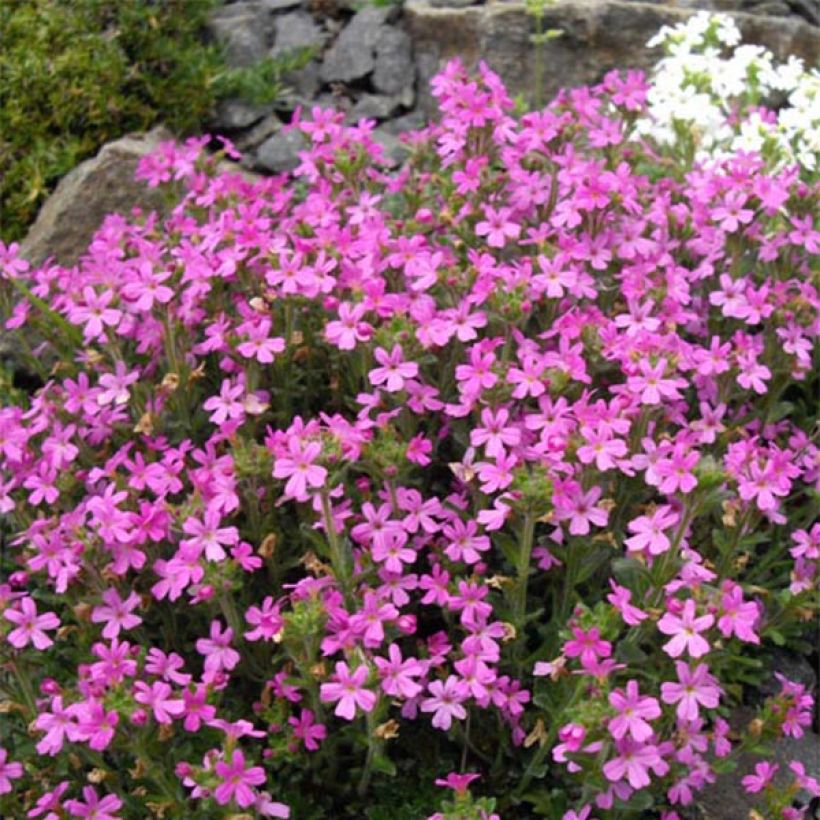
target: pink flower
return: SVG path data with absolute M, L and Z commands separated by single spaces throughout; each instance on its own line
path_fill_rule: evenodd
M 630 626 L 634 626 L 640 623 L 648 617 L 646 613 L 631 603 L 632 592 L 628 589 L 619 585 L 612 579 L 610 579 L 610 585 L 613 592 L 607 596 L 607 600 L 619 611 L 624 622 Z
M 249 641 L 256 641 L 261 639 L 267 641 L 280 639 L 284 626 L 284 619 L 280 612 L 280 605 L 274 602 L 272 596 L 266 596 L 261 607 L 250 606 L 245 615 L 246 620 L 254 629 L 245 633 L 245 639 Z
M 447 731 L 451 727 L 453 718 L 460 720 L 466 719 L 466 710 L 462 704 L 468 697 L 467 687 L 462 680 L 451 674 L 445 681 L 435 680 L 428 685 L 428 691 L 431 696 L 421 701 L 420 707 L 423 712 L 435 712 L 431 723 L 435 727 Z
M 219 395 L 211 397 L 204 402 L 202 406 L 204 410 L 211 412 L 210 421 L 214 424 L 220 425 L 229 420 L 238 420 L 243 418 L 245 414 L 245 404 L 239 399 L 246 391 L 242 382 L 233 383 L 230 379 L 224 379 L 221 386 Z
M 206 672 L 213 673 L 232 670 L 240 661 L 240 654 L 230 646 L 233 635 L 233 631 L 230 627 L 226 627 L 223 633 L 219 620 L 213 620 L 210 627 L 210 638 L 201 638 L 196 641 L 196 650 L 205 657 L 204 668 Z
M 590 524 L 597 526 L 603 526 L 607 524 L 609 515 L 606 509 L 595 505 L 602 495 L 601 487 L 595 486 L 585 493 L 579 490 L 577 494 L 573 494 L 569 503 L 561 506 L 560 514 L 562 519 L 567 516 L 570 520 L 569 531 L 571 535 L 587 535 L 590 531 Z
M 481 421 L 483 426 L 474 428 L 470 434 L 470 444 L 475 447 L 484 446 L 487 456 L 494 458 L 505 454 L 505 448 L 517 445 L 520 441 L 520 431 L 517 427 L 509 425 L 509 411 L 502 407 L 495 413 L 489 408 L 484 408 L 481 413 Z
M 677 715 L 680 720 L 695 721 L 699 716 L 699 705 L 712 709 L 718 706 L 721 692 L 716 680 L 709 672 L 707 664 L 699 664 L 692 671 L 687 663 L 677 660 L 675 664 L 679 683 L 665 682 L 661 684 L 661 698 L 664 703 L 671 704 L 677 703 Z
M 134 683 L 135 701 L 151 709 L 158 724 L 172 724 L 173 718 L 181 716 L 185 710 L 185 704 L 181 699 L 171 697 L 172 690 L 169 685 L 161 681 L 156 681 L 150 686 L 141 680 Z
M 106 623 L 101 635 L 109 641 L 117 638 L 121 629 L 128 630 L 142 623 L 142 618 L 133 614 L 133 610 L 140 605 L 140 597 L 136 592 L 132 592 L 124 602 L 117 591 L 113 586 L 103 593 L 102 598 L 104 605 L 95 607 L 92 612 L 91 619 L 93 623 Z
M 377 347 L 374 352 L 374 358 L 382 367 L 372 369 L 369 374 L 370 381 L 374 386 L 385 385 L 384 389 L 388 392 L 399 392 L 405 387 L 405 380 L 415 378 L 418 373 L 418 365 L 414 362 L 405 362 L 401 345 L 396 344 L 389 354 L 382 347 Z
M 477 773 L 465 773 L 461 774 L 453 772 L 448 774 L 446 778 L 436 778 L 435 785 L 451 789 L 458 795 L 465 795 L 469 788 L 470 783 L 482 777 Z
M 233 800 L 240 808 L 246 808 L 254 803 L 256 799 L 256 793 L 252 787 L 262 785 L 266 779 L 263 767 L 254 766 L 246 767 L 245 756 L 239 748 L 233 750 L 228 762 L 219 760 L 214 767 L 215 774 L 222 782 L 214 789 L 213 796 L 217 803 L 221 805 L 226 805 Z
M 633 789 L 642 789 L 651 783 L 649 772 L 653 771 L 659 777 L 665 775 L 669 771 L 669 766 L 661 756 L 658 746 L 650 744 L 641 745 L 628 736 L 616 742 L 616 750 L 619 756 L 604 764 L 603 772 L 607 779 L 614 782 L 626 778 Z
M 294 435 L 288 442 L 289 457 L 278 457 L 274 463 L 273 476 L 280 479 L 288 478 L 285 488 L 285 496 L 300 501 L 307 501 L 310 496 L 307 488 L 317 489 L 323 486 L 327 477 L 327 470 L 323 467 L 314 463 L 319 457 L 321 453 L 321 444 L 315 441 L 302 444 Z
M 646 405 L 658 405 L 664 400 L 675 400 L 681 398 L 680 389 L 686 387 L 687 383 L 684 379 L 676 378 L 668 378 L 664 376 L 667 366 L 667 359 L 661 358 L 654 367 L 647 359 L 642 359 L 638 365 L 642 375 L 629 377 L 627 384 L 630 391 L 640 394 L 640 403 Z
M 729 637 L 734 634 L 741 640 L 759 645 L 760 639 L 753 629 L 759 617 L 759 608 L 755 602 L 744 602 L 742 589 L 740 585 L 727 581 L 724 585 L 724 589 L 721 601 L 721 608 L 719 612 L 718 627 L 724 637 Z
M 182 540 L 181 545 L 190 547 L 199 552 L 204 551 L 206 559 L 212 561 L 219 561 L 224 559 L 228 556 L 223 547 L 235 545 L 239 542 L 239 531 L 234 527 L 219 527 L 221 516 L 215 505 L 211 504 L 205 509 L 202 520 L 192 516 L 186 518 L 182 526 L 183 532 L 192 537 Z
M 26 597 L 19 601 L 19 608 L 10 608 L 5 610 L 3 614 L 7 620 L 17 625 L 16 629 L 12 630 L 7 639 L 10 644 L 18 649 L 22 649 L 30 643 L 38 650 L 43 650 L 53 645 L 53 640 L 43 631 L 56 629 L 61 625 L 56 613 L 48 612 L 38 616 L 35 601 L 30 597 Z
M 779 769 L 779 765 L 764 761 L 756 764 L 754 773 L 743 777 L 741 782 L 747 793 L 756 793 L 765 789 L 772 781 L 775 775 Z
M 334 713 L 338 716 L 350 720 L 354 719 L 357 707 L 366 712 L 371 712 L 375 707 L 378 695 L 364 687 L 370 672 L 365 664 L 358 667 L 351 673 L 346 662 L 337 662 L 334 675 L 335 681 L 322 684 L 320 688 L 320 698 L 322 702 L 338 702 Z
M 678 615 L 668 612 L 658 621 L 658 629 L 664 634 L 674 636 L 662 647 L 670 657 L 677 658 L 686 651 L 692 658 L 698 658 L 708 653 L 710 648 L 708 641 L 699 634 L 712 626 L 715 618 L 710 613 L 696 618 L 696 608 L 695 601 L 690 598 L 685 601 L 682 614 Z
M 481 553 L 490 549 L 490 539 L 485 535 L 478 535 L 478 526 L 475 521 L 469 520 L 466 524 L 460 519 L 456 519 L 450 524 L 445 525 L 442 529 L 442 534 L 447 540 L 444 553 L 453 561 L 463 561 L 468 564 L 474 564 L 481 560 Z
M 508 239 L 519 238 L 521 230 L 521 225 L 511 220 L 512 209 L 503 207 L 497 210 L 486 204 L 484 210 L 485 220 L 477 222 L 475 230 L 477 236 L 487 236 L 487 243 L 490 247 L 503 248 Z
M 295 737 L 301 740 L 308 751 L 315 751 L 319 749 L 320 743 L 327 737 L 327 732 L 326 727 L 322 724 L 316 723 L 314 715 L 312 711 L 308 709 L 303 709 L 298 717 L 290 717 L 288 721 L 290 725 L 294 727 L 293 733 Z
M 661 709 L 657 700 L 652 697 L 640 697 L 638 683 L 634 679 L 627 682 L 625 692 L 617 689 L 609 694 L 609 704 L 620 713 L 609 721 L 608 728 L 615 740 L 623 738 L 628 732 L 633 739 L 639 743 L 646 741 L 653 735 L 654 731 L 647 721 L 660 717 Z
M 387 695 L 409 699 L 413 698 L 422 691 L 422 686 L 414 679 L 424 675 L 424 668 L 418 660 L 411 658 L 403 660 L 399 647 L 392 642 L 388 649 L 389 660 L 378 656 L 373 658 L 382 679 L 382 689 Z
M 23 765 L 18 762 L 11 762 L 7 760 L 8 753 L 5 748 L 0 747 L 0 795 L 7 793 L 12 791 L 12 787 L 11 780 L 20 778 L 23 774 Z
M 667 505 L 662 505 L 649 516 L 644 515 L 632 520 L 628 524 L 628 530 L 635 534 L 624 541 L 630 552 L 648 552 L 652 555 L 658 555 L 668 550 L 672 544 L 665 532 L 678 524 L 679 516 Z
M 87 786 L 82 789 L 83 801 L 73 799 L 65 801 L 64 807 L 73 817 L 84 818 L 91 820 L 119 820 L 119 816 L 115 814 L 123 805 L 122 801 L 117 795 L 106 795 L 100 798 L 93 786 Z
M 570 658 L 580 657 L 583 666 L 593 665 L 598 657 L 610 657 L 612 646 L 610 642 L 601 639 L 599 627 L 591 627 L 588 631 L 576 626 L 572 630 L 574 638 L 566 642 L 563 649 L 563 654 Z
M 366 312 L 365 306 L 361 303 L 353 305 L 347 302 L 341 302 L 338 308 L 339 320 L 329 321 L 325 327 L 325 338 L 341 350 L 353 350 L 358 342 L 366 342 L 372 337 L 373 327 L 368 323 L 361 321 Z

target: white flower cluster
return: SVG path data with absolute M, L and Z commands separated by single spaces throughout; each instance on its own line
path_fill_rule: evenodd
M 820 170 L 820 74 L 816 69 L 806 70 L 801 59 L 791 56 L 786 63 L 777 64 L 769 50 L 757 45 L 740 45 L 740 32 L 731 16 L 701 12 L 675 27 L 664 26 L 647 46 L 662 46 L 667 54 L 657 64 L 650 77 L 651 87 L 648 95 L 649 115 L 637 124 L 637 133 L 671 146 L 683 143 L 692 148 L 697 158 L 715 158 L 741 150 L 762 152 L 776 164 L 797 162 L 810 173 Z M 772 104 L 780 104 L 777 110 L 760 108 Z

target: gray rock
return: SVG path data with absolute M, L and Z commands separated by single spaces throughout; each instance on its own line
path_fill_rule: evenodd
M 223 130 L 228 131 L 234 131 L 247 128 L 261 120 L 271 110 L 270 106 L 262 106 L 249 104 L 239 100 L 230 99 L 221 101 L 217 104 L 216 113 L 212 122 L 212 129 L 218 132 Z
M 238 68 L 250 66 L 259 61 L 267 54 L 272 34 L 272 20 L 270 14 L 260 2 L 241 2 L 218 8 L 210 17 L 208 27 L 215 40 L 224 50 L 226 60 L 229 66 Z
M 274 114 L 270 114 L 236 140 L 236 146 L 239 151 L 243 152 L 247 152 L 258 147 L 266 140 L 281 129 L 282 123 L 278 117 Z
M 275 34 L 274 45 L 269 55 L 274 58 L 291 54 L 305 48 L 310 48 L 318 51 L 325 43 L 326 35 L 309 14 L 303 11 L 295 11 L 277 17 L 275 21 Z
M 375 48 L 375 62 L 372 81 L 375 89 L 385 94 L 400 94 L 414 91 L 415 80 L 415 67 L 412 56 L 412 43 L 409 36 L 404 32 L 392 27 L 383 27 Z
M 164 191 L 148 187 L 144 181 L 135 181 L 134 176 L 139 159 L 157 148 L 162 141 L 172 140 L 173 136 L 166 128 L 158 127 L 146 134 L 131 134 L 103 146 L 96 156 L 81 163 L 62 179 L 54 192 L 45 202 L 28 234 L 21 244 L 21 252 L 32 264 L 39 264 L 49 257 L 65 267 L 74 264 L 85 251 L 93 235 L 107 214 L 114 213 L 129 215 L 134 207 L 164 212 L 168 205 Z
M 426 123 L 424 115 L 420 111 L 416 110 L 402 116 L 391 119 L 382 124 L 379 130 L 390 135 L 398 136 L 406 132 L 418 130 L 424 127 Z
M 409 156 L 410 152 L 409 148 L 394 135 L 382 127 L 379 127 L 374 130 L 372 135 L 374 140 L 381 145 L 384 149 L 385 156 L 395 164 L 400 164 Z
M 791 8 L 784 2 L 764 2 L 756 5 L 750 9 L 752 13 L 771 16 L 783 17 L 791 15 Z
M 281 11 L 299 6 L 302 2 L 302 0 L 259 0 L 260 4 L 268 11 Z
M 402 98 L 397 95 L 376 95 L 364 93 L 358 100 L 349 113 L 348 118 L 350 122 L 358 122 L 361 118 L 384 120 L 389 118 L 403 107 Z
M 363 78 L 375 68 L 375 50 L 387 22 L 395 12 L 394 8 L 370 6 L 364 8 L 355 14 L 348 25 L 343 29 L 325 56 L 321 72 L 322 79 L 327 82 L 341 81 L 348 82 Z
M 481 4 L 485 0 L 430 0 L 430 5 L 436 7 L 448 7 L 461 8 Z
M 281 98 L 282 106 L 288 109 L 293 109 L 298 104 L 305 106 L 311 106 L 321 86 L 320 71 L 320 65 L 315 59 L 302 68 L 288 73 L 282 77 L 284 88 Z
M 788 0 L 788 3 L 794 13 L 816 26 L 820 26 L 820 2 L 817 0 Z
M 285 133 L 278 133 L 266 140 L 258 149 L 252 166 L 258 170 L 263 170 L 275 173 L 279 173 L 292 170 L 300 164 L 299 152 L 306 150 L 305 136 L 298 131 L 289 131 Z

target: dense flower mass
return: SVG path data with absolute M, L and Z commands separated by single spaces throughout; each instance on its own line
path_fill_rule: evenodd
M 291 125 L 306 141 L 295 175 L 256 180 L 223 170 L 204 150 L 208 137 L 171 145 L 140 163 L 140 177 L 181 197 L 169 216 L 108 217 L 78 265 L 29 267 L 13 247 L 0 249 L 6 327 L 20 334 L 44 383 L 30 396 L 8 389 L 0 409 L 0 508 L 8 537 L 0 596 L 4 730 L 0 759 L 0 808 L 13 817 L 361 817 L 452 818 L 661 816 L 669 820 L 746 754 L 812 730 L 814 699 L 805 684 L 780 675 L 771 698 L 755 697 L 775 647 L 810 652 L 820 543 L 814 509 L 820 478 L 813 349 L 818 330 L 818 184 L 810 163 L 794 164 L 766 145 L 693 158 L 643 127 L 659 91 L 643 74 L 612 72 L 598 86 L 564 91 L 544 110 L 518 116 L 499 78 L 483 65 L 475 77 L 454 61 L 432 82 L 441 120 L 407 138 L 412 157 L 399 169 L 388 167 L 369 121 L 347 128 L 338 114 L 317 108 Z M 772 817 L 796 818 L 819 786 L 798 760 L 779 768 L 765 760 L 736 774 Z M 737 725 L 732 709 L 744 699 L 759 711 L 751 725 Z M 731 121 L 738 134 L 760 109 L 740 106 Z

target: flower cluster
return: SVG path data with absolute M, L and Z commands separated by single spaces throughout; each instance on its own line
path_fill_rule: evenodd
M 12 247 L 0 253 L 6 328 L 38 331 L 30 362 L 44 382 L 31 396 L 11 391 L 0 409 L 0 506 L 9 531 L 0 596 L 1 686 L 10 718 L 0 759 L 0 795 L 18 816 L 119 818 L 157 811 L 169 817 L 344 817 L 381 804 L 399 817 L 422 817 L 437 804 L 437 784 L 456 791 L 436 817 L 524 817 L 529 809 L 567 819 L 654 808 L 670 820 L 745 752 L 811 730 L 813 693 L 785 677 L 747 731 L 730 726 L 731 707 L 762 682 L 773 646 L 802 647 L 815 609 L 820 527 L 810 516 L 820 477 L 812 351 L 818 331 L 816 181 L 755 151 L 681 166 L 635 124 L 652 113 L 644 76 L 611 72 L 599 86 L 564 92 L 545 109 L 516 118 L 503 84 L 485 65 L 474 78 L 456 60 L 433 80 L 441 120 L 407 138 L 413 156 L 402 169 L 390 169 L 368 121 L 346 128 L 340 115 L 318 108 L 290 125 L 306 142 L 295 176 L 253 179 L 219 170 L 203 138 L 163 148 L 140 163 L 139 177 L 182 192 L 170 216 L 108 217 L 77 266 L 29 268 Z M 773 766 L 764 762 L 743 781 L 789 819 Z M 795 761 L 790 797 L 818 789 Z

